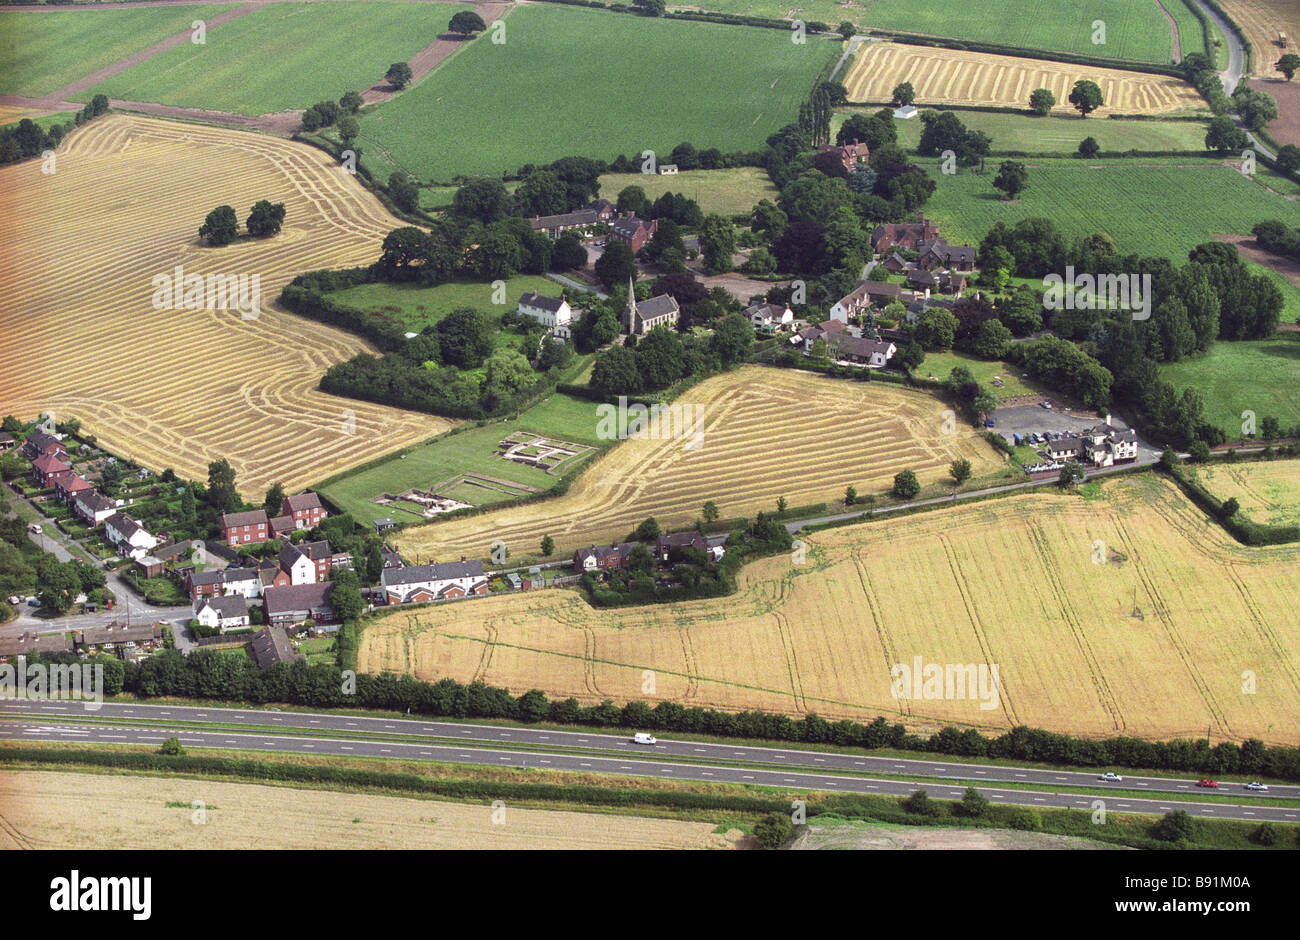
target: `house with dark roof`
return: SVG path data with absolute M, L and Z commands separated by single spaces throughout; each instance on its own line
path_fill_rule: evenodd
M 787 304 L 765 303 L 758 303 L 747 307 L 743 312 L 755 329 L 770 333 L 789 326 L 794 322 L 794 315 L 792 310 Z
M 620 569 L 626 565 L 631 550 L 639 543 L 628 542 L 626 543 L 614 543 L 609 545 L 595 546 L 577 550 L 574 555 L 574 564 L 576 572 L 583 573 Z
M 311 529 L 329 516 L 316 492 L 308 492 L 286 497 L 282 503 L 281 516 L 292 516 L 295 529 Z
M 232 594 L 224 596 L 205 598 L 198 604 L 194 614 L 196 620 L 205 627 L 219 629 L 223 634 L 226 630 L 249 626 L 250 621 L 247 602 L 242 595 Z
M 973 246 L 963 245 L 959 246 L 949 245 L 945 239 L 937 238 L 931 241 L 918 245 L 918 266 L 927 270 L 943 268 L 964 272 L 974 271 L 976 250 Z
M 80 494 L 93 491 L 94 487 L 77 473 L 74 472 L 61 477 L 55 481 L 56 494 L 65 501 L 74 501 Z
M 72 465 L 64 458 L 55 453 L 44 453 L 32 461 L 32 478 L 37 485 L 43 488 L 55 487 L 57 483 L 73 474 Z
M 286 626 L 301 623 L 310 618 L 318 624 L 334 624 L 335 618 L 329 599 L 334 587 L 333 582 L 267 587 L 262 595 L 268 622 L 272 625 Z
M 264 628 L 255 635 L 249 645 L 249 651 L 259 668 L 264 669 L 280 663 L 288 663 L 305 660 L 305 656 L 294 650 L 283 626 L 274 625 Z
M 93 489 L 78 495 L 73 502 L 73 509 L 76 514 L 93 527 L 98 525 L 116 512 L 116 503 Z
M 609 222 L 617 216 L 617 212 L 616 205 L 608 200 L 603 198 L 597 198 L 591 202 L 584 208 L 589 211 L 595 212 L 598 221 L 603 222 Z
M 869 163 L 870 150 L 867 144 L 855 141 L 848 144 L 840 145 L 824 145 L 819 148 L 820 153 L 833 153 L 838 156 L 845 171 L 850 173 L 859 164 L 865 165 Z
M 574 229 L 585 228 L 607 220 L 602 218 L 599 210 L 588 208 L 572 212 L 548 216 L 536 216 L 529 221 L 533 231 L 544 232 L 549 238 L 556 239 L 564 232 Z
M 516 313 L 530 318 L 553 330 L 555 335 L 560 338 L 568 338 L 573 314 L 572 309 L 563 295 L 558 298 L 548 297 L 534 291 L 522 294 L 516 309 Z
M 887 251 L 896 245 L 915 250 L 921 243 L 933 241 L 939 237 L 939 228 L 937 224 L 925 220 L 923 213 L 918 212 L 916 222 L 892 223 L 882 224 L 874 229 L 871 236 L 872 250 L 879 254 Z
M 694 547 L 707 554 L 709 546 L 706 538 L 698 530 L 685 532 L 660 534 L 656 539 L 655 554 L 659 561 L 668 562 L 673 551 L 683 552 Z
M 12 434 L 5 432 L 0 432 L 0 454 L 5 453 L 14 448 L 17 443 L 16 438 Z
M 456 562 L 448 562 L 383 569 L 380 584 L 387 604 L 423 603 L 469 596 L 485 595 L 489 591 L 487 579 L 481 560 L 463 560 Z
M 675 298 L 667 294 L 659 295 L 643 301 L 636 301 L 633 281 L 629 278 L 628 296 L 622 316 L 623 331 L 631 335 L 643 335 L 658 326 L 675 328 L 680 316 L 680 308 Z
M 221 519 L 222 539 L 232 546 L 260 543 L 269 539 L 267 514 L 263 509 L 252 510 L 252 511 L 233 513 L 223 513 Z
M 629 214 L 611 221 L 609 238 L 627 243 L 634 254 L 640 251 L 658 229 L 658 220 L 652 220 L 648 222 L 633 215 Z
M 23 444 L 21 452 L 31 462 L 42 456 L 53 455 L 66 458 L 67 454 L 65 446 L 59 438 L 41 428 L 37 428 L 29 434 Z
M 268 519 L 269 538 L 273 539 L 290 537 L 297 528 L 293 517 L 289 515 L 282 515 Z
M 136 558 L 146 555 L 158 545 L 159 539 L 146 531 L 143 526 L 122 512 L 116 512 L 104 521 L 104 537 L 112 544 L 121 555 Z
M 248 599 L 263 596 L 265 586 L 257 568 L 226 568 L 222 569 L 198 571 L 191 570 L 186 573 L 184 587 L 195 603 L 206 597 L 214 597 L 238 594 Z

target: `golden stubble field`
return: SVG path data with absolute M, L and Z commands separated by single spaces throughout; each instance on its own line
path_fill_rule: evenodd
M 1256 523 L 1268 525 L 1300 524 L 1300 459 L 1232 464 L 1218 463 L 1195 468 L 1195 475 L 1213 494 L 1222 500 L 1237 498 L 1242 513 Z
M 949 724 L 998 732 L 1021 724 L 1077 735 L 1200 736 L 1238 740 L 1252 735 L 1274 744 L 1300 744 L 1300 624 L 1293 612 L 1300 589 L 1300 546 L 1249 549 L 1234 542 L 1165 481 L 1147 474 L 1107 482 L 1096 499 L 1034 493 L 810 535 L 806 565 L 778 556 L 744 568 L 736 595 L 722 599 L 604 611 L 593 610 L 576 590 L 552 589 L 445 606 L 394 611 L 365 626 L 359 659 L 361 670 L 410 672 L 423 679 L 481 680 L 520 693 L 532 688 L 585 701 L 672 700 L 692 705 L 869 720 L 881 714 L 921 731 Z M 893 698 L 890 666 L 919 658 L 926 664 L 984 664 L 1000 668 L 996 708 L 986 709 L 978 699 Z M 644 694 L 644 669 L 654 672 L 654 694 Z
M 1219 0 L 1225 11 L 1243 30 L 1252 47 L 1252 74 L 1276 78 L 1281 75 L 1275 69 L 1276 62 L 1287 52 L 1300 52 L 1300 4 L 1293 0 Z M 1286 32 L 1289 45 L 1284 50 L 1278 43 L 1278 32 Z
M 1199 109 L 1205 104 L 1191 85 L 1171 77 L 1026 58 L 871 41 L 860 47 L 845 82 L 851 102 L 888 102 L 896 85 L 907 80 L 915 87 L 917 107 L 951 104 L 1028 107 L 1030 93 L 1039 88 L 1049 88 L 1057 99 L 1056 111 L 1073 111 L 1067 96 L 1079 78 L 1097 82 L 1106 105 L 1093 113 L 1099 116 L 1112 112 L 1133 113 L 1160 113 L 1192 108 Z
M 714 832 L 716 824 L 629 816 L 506 807 L 493 823 L 493 806 L 309 789 L 297 789 L 220 781 L 78 773 L 19 771 L 0 773 L 0 849 L 288 849 L 672 849 L 735 848 L 735 840 Z M 195 801 L 201 802 L 205 811 L 196 816 Z
M 79 419 L 105 446 L 151 467 L 205 480 L 208 461 L 225 456 L 236 470 L 240 491 L 258 496 L 276 479 L 292 489 L 388 451 L 434 435 L 452 426 L 448 420 L 326 395 L 315 388 L 325 368 L 371 346 L 348 333 L 294 316 L 273 306 L 281 287 L 300 271 L 373 262 L 387 232 L 401 224 L 322 151 L 253 133 L 111 114 L 75 132 L 57 154 L 54 174 L 42 174 L 39 159 L 0 169 L 0 412 L 31 418 L 42 412 Z M 179 264 L 185 274 L 259 275 L 261 314 L 247 320 L 236 310 L 155 310 L 153 277 L 172 274 Z M 286 204 L 285 229 L 272 239 L 243 241 L 216 250 L 200 244 L 196 231 L 211 208 L 230 203 L 242 222 L 259 198 Z
M 682 440 L 625 440 L 582 473 L 562 497 L 405 530 L 396 540 L 405 557 L 421 559 L 487 555 L 493 541 L 502 540 L 514 555 L 536 553 L 542 536 L 550 534 L 560 552 L 621 538 L 650 515 L 666 529 L 694 524 L 707 500 L 716 501 L 723 519 L 776 510 L 777 498 L 784 496 L 791 508 L 842 499 L 849 484 L 863 494 L 888 489 L 896 472 L 911 467 L 924 485 L 946 477 L 949 464 L 959 456 L 971 460 L 974 478 L 1001 470 L 1005 461 L 967 425 L 945 420 L 946 405 L 932 395 L 879 382 L 851 383 L 795 371 L 751 366 L 706 381 L 684 393 L 676 404 L 699 405 L 704 431 L 698 448 L 690 451 Z

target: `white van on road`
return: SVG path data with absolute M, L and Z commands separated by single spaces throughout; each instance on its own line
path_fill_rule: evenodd
M 653 745 L 657 744 L 657 739 L 652 735 L 648 733 L 635 733 L 632 742 L 637 744 L 648 745 Z

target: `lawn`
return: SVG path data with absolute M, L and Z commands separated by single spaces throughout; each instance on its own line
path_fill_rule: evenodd
M 411 448 L 372 467 L 344 475 L 315 487 L 364 525 L 377 518 L 391 517 L 400 523 L 418 522 L 421 516 L 395 506 L 384 506 L 369 501 L 372 497 L 386 493 L 396 494 L 413 487 L 427 488 L 462 473 L 475 473 L 544 490 L 557 484 L 559 476 L 495 456 L 494 451 L 501 440 L 518 430 L 528 430 L 576 443 L 601 444 L 595 437 L 595 403 L 558 392 L 527 411 L 519 418 L 453 433 Z M 441 494 L 483 505 L 509 500 L 512 496 L 480 487 L 461 485 Z
M 427 181 L 450 182 L 456 175 L 497 174 L 575 154 L 606 159 L 653 150 L 664 156 L 682 141 L 726 151 L 759 149 L 769 134 L 795 119 L 819 71 L 841 53 L 840 42 L 813 38 L 798 45 L 783 31 L 636 17 L 540 4 L 517 7 L 506 17 L 507 41 L 498 45 L 481 35 L 410 90 L 363 117 L 361 143 L 371 168 L 383 175 L 397 165 Z
M 1203 153 L 1206 124 L 1200 122 L 1178 121 L 1103 119 L 1059 116 L 1041 117 L 993 112 L 957 111 L 956 115 L 968 129 L 981 131 L 991 138 L 993 151 L 1022 151 L 1028 153 L 1073 153 L 1084 138 L 1090 135 L 1097 140 L 1103 152 L 1136 150 L 1147 151 L 1165 151 L 1182 150 Z M 911 151 L 917 147 L 923 127 L 919 119 L 896 122 L 900 145 Z M 849 114 L 865 109 L 841 109 L 832 122 L 835 131 Z M 874 113 L 875 108 L 866 108 L 865 113 Z
M 671 175 L 631 174 L 606 174 L 600 178 L 601 194 L 613 202 L 619 192 L 629 186 L 640 186 L 652 201 L 668 191 L 688 196 L 698 202 L 705 213 L 736 215 L 748 213 L 756 203 L 765 198 L 775 201 L 779 195 L 779 191 L 762 168 L 742 167 L 733 169 L 687 171 Z
M 235 6 L 237 4 L 95 10 L 62 10 L 47 12 L 0 12 L 0 91 L 4 94 L 44 96 L 171 36 L 190 29 L 195 18 L 211 18 Z
M 363 3 L 323 0 L 310 3 L 274 3 L 218 26 L 208 34 L 206 45 L 183 44 L 135 66 L 88 90 L 82 100 L 99 91 L 114 97 L 188 107 L 199 107 L 253 115 L 308 106 L 323 99 L 336 100 L 347 91 L 361 91 L 382 80 L 390 63 L 408 60 L 443 32 L 451 15 L 470 6 L 377 1 Z
M 384 312 L 401 316 L 411 331 L 418 332 L 426 326 L 436 323 L 458 307 L 473 307 L 498 319 L 502 313 L 514 310 L 521 295 L 533 291 L 552 296 L 559 296 L 565 287 L 543 276 L 521 275 L 507 280 L 503 303 L 496 305 L 493 301 L 495 291 L 491 284 L 480 281 L 463 281 L 447 283 L 431 287 L 383 282 L 363 285 L 334 292 L 328 295 L 333 300 L 366 310 Z
M 1149 0 L 1090 0 L 1086 5 L 1068 0 L 982 0 L 955 4 L 949 0 L 873 0 L 846 8 L 837 0 L 803 0 L 796 12 L 801 19 L 836 25 L 846 19 L 860 26 L 1019 46 L 1028 49 L 1042 49 L 1147 62 L 1170 63 L 1173 47 L 1169 25 L 1157 6 Z M 699 0 L 698 6 L 708 10 L 773 17 L 789 17 L 792 7 L 784 0 Z M 1106 44 L 1093 44 L 1093 21 L 1102 20 L 1106 25 Z M 1189 37 L 1180 24 L 1180 34 L 1185 48 L 1190 41 L 1198 52 L 1203 47 L 1199 28 Z M 1182 0 L 1167 0 L 1166 6 L 1179 6 Z
M 916 375 L 923 378 L 932 376 L 940 380 L 946 379 L 954 367 L 963 366 L 969 369 L 976 381 L 995 395 L 1001 400 L 1042 393 L 1043 389 L 1027 379 L 1021 379 L 1019 370 L 1013 365 L 1000 361 L 982 360 L 964 353 L 953 351 L 940 352 L 927 352 L 922 363 L 915 371 Z M 992 384 L 995 376 L 1005 384 L 1000 389 Z
M 1160 376 L 1180 391 L 1188 385 L 1199 389 L 1205 397 L 1207 420 L 1223 429 L 1231 439 L 1241 438 L 1244 411 L 1254 411 L 1257 423 L 1266 416 L 1275 416 L 1285 428 L 1300 423 L 1300 397 L 1296 391 L 1300 386 L 1300 332 L 1283 332 L 1268 340 L 1228 342 L 1220 341 L 1204 357 L 1161 365 Z

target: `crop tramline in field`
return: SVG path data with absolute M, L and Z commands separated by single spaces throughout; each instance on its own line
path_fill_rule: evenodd
M 1300 46 L 1300 6 L 1294 0 L 1218 0 L 1228 16 L 1242 28 L 1252 48 L 1252 74 L 1263 77 L 1277 78 L 1282 76 L 1275 69 L 1276 61 L 1287 52 L 1296 53 Z M 1284 50 L 1279 43 L 1280 32 L 1285 32 L 1289 44 Z
M 446 429 L 446 420 L 325 395 L 315 385 L 326 367 L 370 346 L 351 335 L 282 312 L 272 305 L 280 287 L 301 270 L 364 264 L 376 258 L 384 234 L 400 223 L 321 151 L 264 136 L 125 116 L 107 116 L 76 132 L 58 155 L 55 174 L 42 175 L 38 161 L 0 169 L 0 218 L 25 220 L 5 232 L 10 261 L 0 279 L 0 412 L 32 417 L 43 411 L 80 419 L 107 447 L 155 469 L 170 467 L 182 475 L 204 478 L 208 461 L 224 455 L 236 469 L 241 490 L 256 495 L 277 479 L 293 487 Z M 259 316 L 246 320 L 235 310 L 154 309 L 154 277 L 172 274 L 178 264 L 186 274 L 258 275 L 262 302 Z M 242 218 L 259 198 L 286 203 L 285 229 L 268 240 L 247 239 L 220 249 L 200 244 L 196 232 L 209 209 L 231 203 Z
M 925 484 L 945 478 L 950 461 L 962 456 L 971 460 L 977 477 L 998 471 L 1003 462 L 970 428 L 945 418 L 945 404 L 930 395 L 880 383 L 849 383 L 798 372 L 748 367 L 701 383 L 682 395 L 681 402 L 700 406 L 704 427 L 700 448 L 688 449 L 682 440 L 626 440 L 586 470 L 560 498 L 406 530 L 397 540 L 404 552 L 419 559 L 486 555 L 492 542 L 501 539 L 515 554 L 535 552 L 542 536 L 549 533 L 561 551 L 621 538 L 649 515 L 666 527 L 692 525 L 705 501 L 714 500 L 728 519 L 773 510 L 782 495 L 791 507 L 841 499 L 850 484 L 863 494 L 888 489 L 896 472 L 911 467 Z M 579 439 L 589 439 L 598 425 L 593 403 L 590 429 L 571 432 Z
M 1293 615 L 1294 598 L 1300 594 L 1300 546 L 1248 549 L 1237 544 L 1167 482 L 1149 474 L 1105 482 L 1098 500 L 1037 493 L 811 534 L 805 565 L 782 555 L 743 568 L 736 596 L 614 610 L 592 609 L 576 590 L 552 589 L 386 613 L 365 626 L 359 654 L 360 669 L 504 685 L 518 694 L 532 687 L 588 703 L 673 700 L 683 704 L 869 720 L 880 714 L 924 731 L 949 724 L 1001 732 L 1020 723 L 1071 734 L 1202 737 L 1209 726 L 1216 738 L 1239 740 L 1252 736 L 1277 744 L 1300 744 L 1300 625 Z M 913 665 L 917 656 L 927 665 L 998 666 L 997 697 L 894 697 L 892 666 Z M 654 673 L 654 691 L 646 692 L 645 670 Z
M 844 80 L 851 102 L 888 102 L 896 85 L 906 80 L 914 85 L 917 106 L 951 104 L 1028 107 L 1030 93 L 1039 88 L 1052 89 L 1057 101 L 1056 110 L 1072 111 L 1068 96 L 1077 79 L 1092 79 L 1100 86 L 1105 103 L 1093 116 L 1111 113 L 1157 113 L 1204 108 L 1204 102 L 1193 87 L 1176 78 L 1074 64 L 874 41 L 859 48 L 851 70 Z

